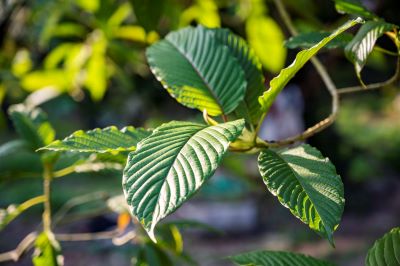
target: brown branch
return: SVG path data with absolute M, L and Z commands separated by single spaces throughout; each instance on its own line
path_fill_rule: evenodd
M 55 234 L 56 239 L 60 241 L 87 241 L 98 240 L 111 239 L 118 236 L 121 232 L 117 229 L 114 230 L 101 232 L 87 233 L 83 233 L 63 234 Z
M 37 233 L 36 232 L 32 232 L 26 236 L 18 245 L 15 249 L 7 252 L 3 253 L 0 254 L 0 262 L 10 261 L 14 261 L 15 262 L 27 251 L 33 246 L 33 244 L 37 237 Z

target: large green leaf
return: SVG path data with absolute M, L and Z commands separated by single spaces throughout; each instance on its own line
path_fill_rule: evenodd
M 154 241 L 154 228 L 159 221 L 174 211 L 197 191 L 208 178 L 212 176 L 228 147 L 230 142 L 235 140 L 242 132 L 244 125 L 244 119 L 211 126 L 188 122 L 172 122 L 164 124 L 156 129 L 152 135 L 140 142 L 135 152 L 130 153 L 123 177 L 123 187 L 126 198 L 132 212 L 144 226 L 150 236 Z
M 235 111 L 239 117 L 246 117 L 250 123 L 256 126 L 262 113 L 261 111 L 261 107 L 258 101 L 258 97 L 265 91 L 264 81 L 264 77 L 261 69 L 261 65 L 253 50 L 249 47 L 243 38 L 234 34 L 229 29 L 215 29 L 211 31 L 214 33 L 217 40 L 224 45 L 226 45 L 238 61 L 244 72 L 247 83 L 246 93 L 244 98 Z
M 63 140 L 57 140 L 42 148 L 46 150 L 61 151 L 84 152 L 88 152 L 103 153 L 108 152 L 131 151 L 135 150 L 137 143 L 144 138 L 150 135 L 151 131 L 146 130 L 142 128 L 135 128 L 131 126 L 126 127 L 120 130 L 116 126 L 112 126 L 102 129 L 97 128 L 93 130 L 85 131 L 80 130 L 67 137 Z
M 392 229 L 389 233 L 387 233 L 381 238 L 376 241 L 373 246 L 368 252 L 365 263 L 368 266 L 396 266 L 400 265 L 400 227 Z
M 323 39 L 327 37 L 332 33 L 329 32 L 309 32 L 305 33 L 301 33 L 288 39 L 285 43 L 285 46 L 291 49 L 299 48 L 306 49 L 310 48 L 318 43 Z M 330 49 L 337 48 L 343 48 L 353 39 L 353 35 L 349 33 L 344 32 L 339 35 L 333 40 L 326 44 L 324 48 Z
M 56 240 L 54 236 L 51 232 L 42 232 L 37 238 L 35 242 L 35 249 L 32 260 L 35 266 L 60 266 L 64 264 L 64 260 L 61 254 L 61 249 L 59 244 Z
M 378 38 L 384 34 L 384 33 L 393 29 L 397 26 L 387 23 L 383 21 L 368 21 L 361 27 L 351 42 L 346 46 L 345 51 L 346 57 L 354 64 L 356 73 L 361 81 L 360 74 L 366 62 L 369 55 L 372 51 L 375 44 Z
M 41 109 L 37 108 L 29 107 L 23 104 L 17 104 L 19 105 L 14 105 L 9 108 L 9 114 L 13 122 L 14 126 L 21 137 L 27 141 L 33 148 L 38 148 L 48 144 L 53 141 L 55 136 L 55 132 L 51 125 L 47 120 L 47 116 Z
M 289 252 L 275 251 L 255 251 L 232 256 L 229 258 L 238 265 L 249 266 L 332 266 L 333 264 L 324 261 L 318 260 L 312 257 L 301 254 L 293 253 Z
M 361 22 L 361 19 L 355 19 L 347 22 L 326 38 L 322 39 L 319 43 L 308 49 L 301 51 L 297 54 L 295 59 L 290 66 L 282 70 L 279 75 L 272 79 L 270 83 L 270 87 L 259 99 L 261 105 L 264 112 L 267 112 L 277 96 L 287 84 L 304 65 L 322 48 L 328 43 L 343 32 L 356 24 Z
M 165 39 L 154 44 L 148 48 L 146 52 L 150 67 L 152 71 L 168 91 L 177 101 L 186 106 L 192 108 L 196 108 L 202 111 L 206 109 L 208 114 L 215 116 L 232 112 L 244 98 L 246 86 L 246 82 L 243 70 L 238 63 L 227 47 L 221 44 L 216 40 L 211 32 L 202 26 L 195 27 L 197 28 L 190 27 L 168 34 Z
M 287 51 L 283 45 L 284 41 L 284 35 L 279 25 L 270 17 L 259 15 L 255 16 L 251 16 L 246 22 L 246 33 L 249 44 L 254 50 L 256 54 L 260 59 L 261 62 L 266 69 L 274 73 L 279 72 L 283 67 L 285 63 Z
M 309 227 L 325 237 L 333 244 L 333 233 L 339 224 L 344 207 L 344 195 L 343 184 L 339 175 L 337 175 L 334 165 L 326 158 L 324 158 L 318 150 L 306 144 L 298 147 L 278 152 L 267 149 L 261 152 L 258 160 L 260 172 L 267 187 L 271 193 L 277 196 L 282 205 L 286 207 L 298 218 L 305 223 L 309 225 Z
M 366 19 L 373 19 L 377 18 L 377 16 L 371 12 L 362 4 L 360 0 L 334 0 L 336 10 L 340 13 L 345 13 L 362 17 Z

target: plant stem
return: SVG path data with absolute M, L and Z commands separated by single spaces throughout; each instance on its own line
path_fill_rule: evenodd
M 43 222 L 43 228 L 44 232 L 51 232 L 51 206 L 50 202 L 51 188 L 51 183 L 53 176 L 52 168 L 53 168 L 52 164 L 46 163 L 44 164 L 43 187 L 45 200 L 44 203 L 44 210 L 42 218 Z

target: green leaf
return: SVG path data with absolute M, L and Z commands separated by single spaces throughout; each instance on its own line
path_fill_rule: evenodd
M 393 228 L 390 232 L 386 233 L 383 237 L 377 240 L 372 247 L 368 252 L 365 262 L 366 266 L 396 266 L 400 265 L 400 229 L 398 226 L 397 228 Z
M 151 132 L 142 128 L 135 128 L 131 126 L 126 127 L 120 130 L 116 126 L 111 126 L 103 129 L 98 128 L 93 130 L 85 131 L 80 130 L 67 137 L 63 140 L 57 140 L 40 149 L 59 151 L 86 152 L 103 153 L 109 152 L 114 153 L 122 151 L 134 151 L 138 142 L 151 134 Z
M 263 95 L 259 97 L 259 101 L 261 105 L 264 112 L 267 112 L 271 106 L 277 96 L 287 84 L 304 65 L 322 48 L 328 43 L 343 32 L 349 28 L 361 22 L 361 19 L 356 19 L 347 22 L 339 28 L 329 36 L 320 41 L 319 43 L 308 49 L 301 51 L 297 54 L 295 59 L 290 66 L 287 67 L 280 72 L 279 75 L 272 79 L 270 83 L 270 88 Z
M 244 119 L 211 126 L 188 122 L 179 122 L 175 121 L 164 124 L 156 129 L 153 134 L 139 143 L 136 151 L 130 153 L 123 177 L 123 187 L 126 199 L 131 208 L 132 214 L 138 218 L 150 236 L 155 241 L 154 228 L 159 221 L 174 211 L 196 192 L 208 178 L 212 176 L 231 142 L 235 140 L 242 132 L 244 125 Z
M 25 140 L 34 148 L 38 148 L 48 144 L 53 141 L 55 136 L 55 132 L 51 125 L 47 119 L 47 115 L 39 108 L 29 107 L 23 104 L 18 104 L 10 107 L 8 111 L 11 119 L 12 119 L 15 128 L 19 135 Z
M 227 46 L 232 54 L 238 61 L 244 72 L 247 83 L 246 93 L 244 98 L 235 111 L 239 117 L 246 117 L 250 123 L 256 126 L 261 115 L 261 107 L 258 101 L 258 97 L 265 91 L 264 81 L 264 77 L 261 69 L 261 65 L 253 50 L 249 47 L 243 38 L 234 34 L 228 29 L 212 29 L 216 39 L 222 44 Z
M 278 251 L 254 251 L 229 257 L 232 261 L 238 265 L 249 266 L 275 266 L 279 265 L 286 266 L 332 266 L 333 264 L 313 258 L 313 257 L 295 253 Z
M 392 24 L 387 23 L 383 21 L 369 21 L 363 24 L 351 42 L 346 46 L 345 51 L 346 57 L 354 64 L 356 73 L 361 82 L 361 78 L 360 74 L 365 64 L 370 53 L 371 53 L 378 38 L 388 31 L 393 30 L 396 26 Z
M 51 232 L 42 232 L 37 238 L 35 242 L 35 249 L 32 260 L 35 266 L 59 266 L 63 265 L 63 257 L 61 254 L 61 250 L 59 244 L 56 240 L 54 236 Z
M 246 33 L 249 44 L 254 50 L 257 56 L 259 57 L 262 64 L 266 69 L 274 73 L 280 71 L 283 67 L 285 63 L 287 51 L 283 44 L 285 39 L 282 31 L 280 27 L 272 18 L 264 16 L 254 16 L 249 18 L 246 22 Z
M 11 222 L 23 212 L 33 206 L 43 202 L 45 201 L 45 197 L 43 196 L 39 196 L 34 198 L 33 198 L 26 201 L 18 205 L 13 204 L 7 207 L 7 209 L 0 209 L 0 231 L 2 230 Z
M 162 249 L 157 245 L 151 242 L 148 242 L 141 246 L 139 251 L 136 257 L 132 259 L 132 265 L 143 266 L 172 266 L 174 265 L 169 255 Z
M 338 227 L 344 207 L 344 195 L 343 184 L 339 175 L 337 175 L 334 165 L 326 158 L 324 158 L 318 150 L 306 144 L 298 147 L 278 152 L 267 149 L 262 151 L 258 159 L 259 169 L 265 183 L 270 192 L 278 197 L 281 204 L 286 207 L 298 218 L 312 229 L 329 240 L 333 246 L 333 232 Z
M 162 0 L 130 0 L 134 10 L 135 16 L 137 20 L 139 25 L 143 26 L 147 31 L 156 29 L 158 25 L 160 19 L 163 13 L 164 5 L 166 1 Z
M 181 13 L 179 21 L 180 27 L 188 26 L 195 21 L 199 24 L 211 28 L 216 28 L 220 27 L 221 21 L 218 12 L 218 7 L 214 0 L 197 0 L 193 5 L 186 9 Z
M 301 33 L 298 35 L 292 37 L 285 42 L 285 46 L 290 49 L 294 49 L 299 48 L 306 49 L 310 48 L 318 43 L 323 39 L 327 37 L 332 33 L 329 32 L 309 32 L 305 33 Z M 330 42 L 326 44 L 324 48 L 330 49 L 339 48 L 343 48 L 353 39 L 353 35 L 349 33 L 343 32 Z
M 168 34 L 165 39 L 154 44 L 148 48 L 146 52 L 150 67 L 152 71 L 168 91 L 177 101 L 186 106 L 192 108 L 196 108 L 202 111 L 206 109 L 208 114 L 215 116 L 232 112 L 244 98 L 246 83 L 244 73 L 237 61 L 226 46 L 222 45 L 216 40 L 211 32 L 202 26 L 195 27 L 197 28 L 190 27 Z
M 377 17 L 376 15 L 371 12 L 362 4 L 360 0 L 334 0 L 335 4 L 335 7 L 338 13 L 345 13 L 353 15 L 362 17 L 366 19 L 376 19 Z

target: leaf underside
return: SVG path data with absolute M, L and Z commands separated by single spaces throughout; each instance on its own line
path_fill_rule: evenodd
M 98 128 L 93 130 L 85 131 L 80 130 L 67 137 L 63 140 L 58 140 L 53 142 L 47 146 L 42 148 L 47 150 L 60 151 L 85 152 L 105 153 L 110 152 L 131 151 L 135 150 L 137 143 L 144 138 L 150 135 L 151 131 L 146 130 L 142 128 L 135 128 L 131 126 L 126 127 L 120 130 L 116 126 L 111 126 L 103 129 Z
M 123 177 L 123 188 L 126 199 L 133 215 L 137 217 L 154 241 L 154 228 L 159 221 L 174 211 L 197 191 L 206 180 L 212 176 L 231 141 L 235 140 L 242 132 L 244 125 L 244 119 L 222 124 L 211 126 L 188 122 L 179 122 L 175 121 L 164 124 L 155 130 L 152 135 L 140 142 L 136 151 L 130 153 Z
M 353 39 L 345 48 L 345 53 L 347 58 L 354 64 L 356 73 L 360 80 L 360 73 L 367 61 L 368 56 L 371 53 L 378 38 L 382 36 L 386 32 L 392 30 L 395 26 L 392 24 L 387 23 L 383 21 L 369 21 L 363 24 Z
M 336 173 L 335 166 L 326 158 L 324 158 L 318 150 L 305 144 L 298 147 L 280 152 L 279 153 L 268 149 L 261 152 L 258 160 L 260 172 L 267 187 L 271 193 L 278 197 L 281 204 L 286 207 L 298 218 L 303 222 L 309 225 L 309 227 L 328 239 L 333 245 L 333 233 L 339 223 L 344 207 L 344 193 L 342 181 Z
M 340 34 L 349 28 L 356 24 L 361 22 L 361 19 L 356 19 L 347 22 L 330 35 L 322 40 L 314 46 L 308 49 L 301 51 L 297 54 L 295 59 L 289 67 L 282 69 L 278 76 L 272 79 L 270 83 L 270 88 L 263 95 L 259 97 L 259 101 L 261 105 L 264 112 L 267 112 L 271 106 L 277 96 L 287 84 L 304 65 L 322 48 L 333 39 Z
M 324 261 L 318 260 L 312 257 L 301 254 L 293 253 L 289 252 L 275 251 L 255 251 L 232 256 L 229 258 L 238 265 L 249 266 L 332 266 L 332 264 Z
M 231 113 L 243 99 L 247 85 L 243 71 L 235 57 L 231 53 L 227 47 L 221 44 L 213 37 L 213 33 L 209 30 L 201 26 L 195 28 L 190 27 L 168 34 L 164 39 L 154 44 L 147 49 L 146 53 L 151 70 L 157 78 L 174 98 L 179 102 L 187 107 L 196 108 L 202 111 L 206 109 L 208 114 L 214 116 Z
M 381 238 L 376 241 L 373 246 L 368 252 L 365 262 L 366 266 L 396 266 L 400 265 L 400 227 L 392 229 L 389 233 L 387 233 Z

